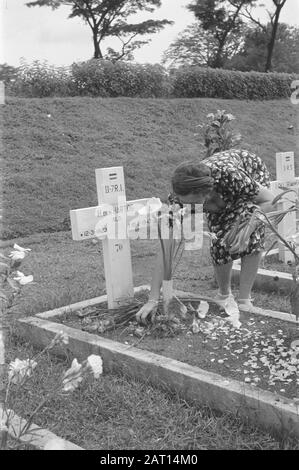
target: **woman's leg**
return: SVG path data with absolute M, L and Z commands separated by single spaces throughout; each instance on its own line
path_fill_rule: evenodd
M 239 298 L 243 300 L 250 299 L 251 292 L 257 273 L 260 261 L 262 256 L 262 252 L 258 252 L 242 257 L 241 262 L 240 284 L 239 287 Z
M 228 262 L 228 263 L 221 265 L 214 265 L 214 269 L 215 275 L 219 288 L 219 293 L 222 295 L 229 295 L 231 292 L 231 282 L 232 268 L 233 262 Z

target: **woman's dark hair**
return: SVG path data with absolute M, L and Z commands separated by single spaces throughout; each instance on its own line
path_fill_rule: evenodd
M 213 188 L 214 180 L 211 175 L 211 171 L 208 166 L 201 162 L 194 162 L 186 162 L 181 164 L 175 169 L 171 180 L 174 193 L 178 195 L 184 196 L 191 193 L 206 193 L 210 192 Z

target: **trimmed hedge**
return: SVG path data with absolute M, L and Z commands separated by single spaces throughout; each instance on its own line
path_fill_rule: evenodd
M 291 97 L 291 82 L 296 79 L 296 75 L 276 73 L 243 72 L 217 69 L 184 66 L 169 71 L 160 65 L 144 64 L 134 64 L 126 62 L 113 62 L 93 59 L 85 62 L 75 63 L 68 67 L 56 67 L 36 61 L 31 65 L 24 63 L 18 70 L 17 77 L 8 84 L 6 90 L 9 95 L 25 97 L 78 96 L 119 97 L 158 98 L 192 98 L 196 97 L 253 100 L 265 100 Z
M 113 63 L 105 60 L 92 60 L 72 65 L 72 73 L 73 79 L 78 91 L 82 95 L 88 95 L 106 97 L 120 97 L 120 96 L 145 98 L 162 97 L 167 96 L 169 92 L 168 88 L 169 84 L 166 70 L 161 65 L 141 64 L 134 64 L 126 62 L 117 62 Z
M 245 72 L 206 68 L 194 67 L 182 67 L 174 72 L 172 84 L 172 92 L 173 96 L 178 97 L 192 98 L 197 97 L 234 99 L 259 100 L 265 100 L 281 98 L 286 98 L 291 96 L 291 82 L 296 79 L 296 75 L 273 73 Z

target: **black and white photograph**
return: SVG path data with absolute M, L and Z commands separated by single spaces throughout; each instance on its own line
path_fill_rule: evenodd
M 94 451 L 96 465 L 118 465 L 130 468 L 148 465 L 201 465 L 208 451 L 299 451 L 299 0 L 0 0 L 0 238 L 0 450 L 25 451 Z

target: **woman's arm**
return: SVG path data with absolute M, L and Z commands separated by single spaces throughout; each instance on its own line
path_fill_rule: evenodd
M 258 183 L 259 189 L 259 193 L 255 196 L 254 200 L 253 200 L 255 204 L 259 205 L 259 206 L 263 212 L 267 213 L 273 211 L 277 208 L 276 207 L 272 205 L 272 202 L 275 197 L 275 196 L 272 191 Z
M 160 295 L 160 291 L 162 283 L 164 270 L 163 263 L 162 251 L 160 247 L 152 273 L 151 290 L 149 296 L 149 300 L 158 300 Z
M 144 305 L 142 307 L 136 314 L 136 319 L 138 322 L 145 323 L 147 319 L 151 314 L 157 310 L 158 303 L 163 277 L 164 272 L 162 252 L 161 247 L 157 255 L 157 259 L 155 260 L 155 264 L 152 272 L 151 289 L 149 296 L 148 302 Z

